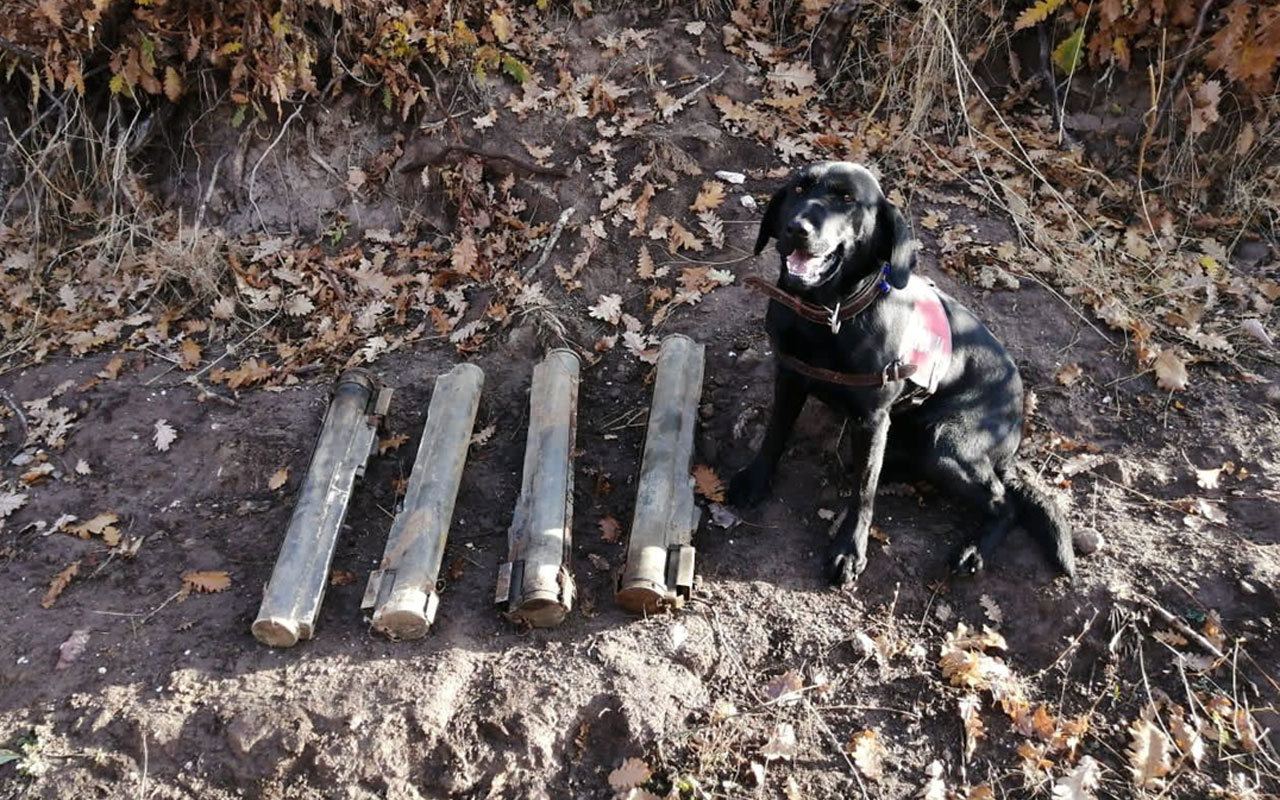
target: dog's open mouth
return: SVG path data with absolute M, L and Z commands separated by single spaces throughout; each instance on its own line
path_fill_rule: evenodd
M 785 257 L 787 272 L 806 283 L 815 283 L 819 281 L 829 264 L 839 257 L 841 248 L 838 246 L 821 254 L 810 252 L 798 247 Z

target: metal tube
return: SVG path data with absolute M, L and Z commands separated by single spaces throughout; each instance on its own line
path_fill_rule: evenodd
M 356 480 L 363 474 L 364 467 L 376 444 L 378 422 L 390 403 L 391 389 L 379 387 L 375 380 L 362 370 L 348 370 L 338 380 L 297 499 L 296 505 L 264 595 L 258 616 L 250 628 L 257 639 L 270 646 L 290 647 L 300 639 L 311 638 L 328 579 L 332 557 Z
M 552 350 L 534 370 L 530 398 L 530 420 L 523 466 L 522 490 L 509 531 L 509 560 L 501 566 L 494 600 L 510 619 L 539 627 L 552 626 L 561 622 L 572 606 L 575 593 L 570 567 L 573 502 L 573 454 L 575 443 L 579 364 L 577 356 L 568 349 Z
M 635 613 L 651 613 L 661 608 L 681 605 L 691 592 L 694 562 L 692 538 L 701 514 L 694 502 L 693 482 L 690 471 L 693 456 L 694 434 L 703 380 L 705 347 L 686 336 L 674 333 L 663 340 L 660 351 L 627 557 L 616 598 L 621 606 Z
M 460 364 L 436 379 L 422 436 L 401 509 L 394 521 L 379 569 L 371 573 L 362 608 L 373 609 L 372 627 L 396 639 L 421 638 L 433 623 L 439 602 L 436 586 L 484 380 L 484 372 L 473 364 Z

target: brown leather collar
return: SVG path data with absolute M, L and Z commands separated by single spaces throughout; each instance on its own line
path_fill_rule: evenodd
M 846 373 L 812 366 L 792 356 L 777 351 L 776 355 L 780 363 L 804 376 L 824 382 L 853 387 L 881 387 L 893 382 L 904 380 L 914 374 L 917 369 L 916 364 L 905 364 L 895 361 L 886 366 L 883 371 L 875 373 Z
M 830 326 L 833 333 L 838 333 L 841 323 L 858 315 L 868 308 L 889 289 L 886 266 L 879 276 L 831 308 L 807 302 L 795 296 L 757 276 L 748 276 L 744 282 L 751 289 L 788 308 L 801 317 L 809 321 Z

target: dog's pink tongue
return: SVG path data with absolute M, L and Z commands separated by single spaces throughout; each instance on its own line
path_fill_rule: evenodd
M 821 259 L 808 253 L 798 250 L 796 250 L 787 256 L 786 262 L 788 271 L 792 274 L 803 277 L 811 274 L 817 267 Z

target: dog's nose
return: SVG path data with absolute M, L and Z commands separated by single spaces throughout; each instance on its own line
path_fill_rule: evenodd
M 811 232 L 811 226 L 802 218 L 795 218 L 788 222 L 786 229 L 787 234 L 794 238 L 807 238 Z

